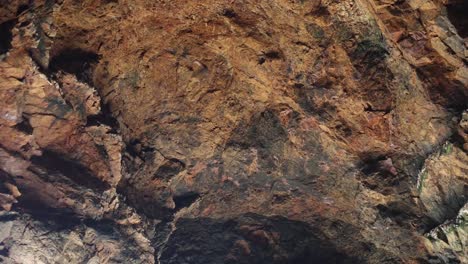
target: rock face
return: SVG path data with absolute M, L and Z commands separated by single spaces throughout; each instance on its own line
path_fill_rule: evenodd
M 468 6 L 464 0 L 276 0 L 213 0 L 199 1 L 177 0 L 96 1 L 0 0 L 0 263 L 295 263 L 467 263 L 468 137 L 468 38 Z

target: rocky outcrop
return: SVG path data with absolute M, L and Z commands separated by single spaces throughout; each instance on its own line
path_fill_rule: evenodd
M 378 263 L 462 263 L 466 261 L 467 143 L 468 125 L 466 110 L 468 80 L 465 8 L 464 1 L 420 0 L 396 1 L 371 0 L 315 1 L 183 1 L 60 1 L 38 0 L 34 1 L 8 1 L 0 5 L 0 201 L 0 259 L 7 263 Z
M 460 262 L 462 263 L 467 262 L 467 236 L 466 232 L 467 224 L 467 205 L 465 204 L 454 219 L 450 219 L 439 226 L 430 231 L 426 236 L 428 238 L 427 242 L 427 248 L 433 252 L 436 252 L 442 261 L 450 263 L 451 262 Z

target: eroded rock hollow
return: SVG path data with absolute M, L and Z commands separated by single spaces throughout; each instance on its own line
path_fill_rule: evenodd
M 462 0 L 95 0 L 0 0 L 0 263 L 154 263 L 165 264 L 278 263 L 467 263 L 468 179 L 468 69 L 468 4 Z

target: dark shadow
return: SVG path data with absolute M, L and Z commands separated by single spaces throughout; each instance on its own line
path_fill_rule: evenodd
M 15 20 L 11 20 L 4 22 L 0 24 L 0 54 L 3 54 L 9 51 L 12 47 L 11 42 L 13 37 L 12 32 L 12 30 L 15 25 L 17 21 L 16 18 Z
M 24 134 L 32 135 L 33 131 L 33 127 L 31 125 L 29 121 L 29 119 L 23 117 L 23 121 L 14 126 L 16 129 L 20 131 L 26 133 Z
M 18 16 L 22 14 L 22 13 L 26 11 L 31 7 L 28 5 L 20 5 L 17 10 L 16 15 Z
M 169 180 L 173 177 L 178 174 L 182 171 L 185 170 L 185 164 L 181 161 L 177 159 L 173 158 L 169 158 L 171 159 L 168 159 L 158 168 L 153 177 L 153 179 L 160 179 L 168 181 Z
M 450 21 L 457 30 L 457 31 L 460 36 L 460 37 L 464 38 L 468 37 L 468 1 L 464 0 L 461 0 L 457 1 L 452 1 L 446 6 L 447 10 L 447 14 Z
M 118 133 L 119 125 L 118 121 L 114 117 L 110 109 L 109 105 L 104 103 L 102 99 L 101 102 L 101 109 L 100 113 L 96 115 L 92 115 L 88 116 L 86 122 L 86 126 L 93 126 L 106 125 L 112 129 L 108 132 L 111 133 Z
M 96 53 L 79 49 L 67 49 L 62 51 L 58 54 L 51 58 L 49 65 L 49 70 L 52 72 L 56 72 L 61 71 L 75 75 L 79 81 L 86 83 L 92 86 L 93 82 L 92 78 L 94 67 L 99 61 L 99 57 Z
M 173 210 L 177 211 L 183 208 L 188 207 L 196 201 L 201 196 L 197 193 L 191 192 L 183 195 L 175 196 L 173 198 L 175 205 L 175 209 Z
M 373 155 L 372 153 L 364 154 L 359 165 L 362 174 L 358 175 L 358 178 L 366 188 L 379 192 L 385 195 L 388 195 L 396 192 L 399 188 L 397 187 L 400 182 L 400 180 L 397 176 L 392 174 L 384 164 L 385 164 L 386 157 L 381 155 Z
M 307 223 L 291 220 L 278 216 L 269 217 L 251 213 L 228 220 L 205 218 L 190 219 L 184 218 L 177 221 L 176 228 L 164 248 L 160 259 L 161 263 L 172 264 L 178 263 L 205 264 L 223 263 L 250 264 L 292 264 L 335 263 L 362 263 L 355 257 L 346 255 L 336 248 L 333 242 L 322 238 L 318 231 L 311 228 Z
M 31 160 L 34 164 L 46 168 L 49 174 L 58 173 L 66 177 L 75 183 L 86 187 L 95 190 L 101 191 L 105 190 L 109 188 L 108 184 L 101 181 L 95 176 L 85 167 L 81 165 L 76 162 L 64 158 L 64 156 L 54 152 L 48 151 L 44 151 L 42 156 L 34 156 Z

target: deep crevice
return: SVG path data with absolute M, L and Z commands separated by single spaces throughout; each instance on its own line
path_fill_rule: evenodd
M 272 59 L 280 59 L 282 56 L 280 52 L 276 51 L 272 50 L 274 51 L 269 51 L 264 54 L 267 58 Z
M 100 113 L 96 115 L 92 115 L 88 116 L 86 122 L 86 126 L 94 126 L 105 125 L 111 128 L 112 129 L 108 132 L 114 134 L 118 133 L 119 124 L 115 117 L 113 116 L 109 106 L 110 105 L 106 104 L 101 100 L 101 109 Z
M 258 57 L 258 64 L 261 65 L 265 63 L 268 59 L 268 61 L 277 60 L 281 59 L 283 57 L 281 53 L 279 51 L 273 50 L 271 50 L 264 53 Z
M 189 207 L 191 205 L 199 198 L 201 197 L 200 194 L 193 192 L 178 196 L 174 196 L 173 198 L 175 205 L 175 209 L 173 210 L 177 211 L 183 208 Z
M 39 221 L 50 226 L 52 230 L 56 231 L 75 228 L 78 226 L 85 225 L 94 229 L 105 235 L 113 235 L 116 231 L 114 228 L 114 221 L 109 219 L 95 219 L 86 217 L 78 214 L 67 208 L 53 208 L 46 205 L 35 199 L 30 199 L 34 197 L 29 197 L 25 199 L 20 197 L 17 210 L 21 213 L 30 215 L 32 219 Z M 14 218 L 9 221 L 16 219 Z
M 0 222 L 5 222 L 12 221 L 16 220 L 19 216 L 19 214 L 13 213 L 9 212 L 11 213 L 4 213 L 0 214 Z
M 35 220 L 40 221 L 44 223 L 54 223 L 57 225 L 52 225 L 57 229 L 66 229 L 71 228 L 80 224 L 80 220 L 76 214 L 70 209 L 63 209 L 53 208 L 46 205 L 36 200 L 32 197 L 24 198 L 26 197 L 19 197 L 17 211 L 23 214 L 28 214 Z
M 33 163 L 45 168 L 52 173 L 54 172 L 59 173 L 68 178 L 77 184 L 87 187 L 91 189 L 103 191 L 109 188 L 108 184 L 101 181 L 89 171 L 90 170 L 78 163 L 64 158 L 64 156 L 54 152 L 45 150 L 41 156 L 34 156 L 31 160 Z
M 237 17 L 237 15 L 235 11 L 233 9 L 227 8 L 228 9 L 224 9 L 222 12 L 222 15 L 226 17 L 231 18 Z
M 1 242 L 0 245 L 0 256 L 4 256 L 7 257 L 9 253 L 9 249 L 4 245 L 3 246 L 3 242 Z
M 0 170 L 0 193 L 7 193 L 11 192 L 9 190 L 3 183 L 11 182 L 12 181 L 12 177 L 7 173 L 1 169 Z
M 20 131 L 26 133 L 24 134 L 32 135 L 33 131 L 33 127 L 31 125 L 28 118 L 23 117 L 23 121 L 13 127 Z
M 454 3 L 450 3 L 446 6 L 447 12 L 448 17 L 453 26 L 455 27 L 460 37 L 464 38 L 468 37 L 468 1 L 464 0 L 466 1 L 451 1 Z
M 30 6 L 28 5 L 20 5 L 17 10 L 16 15 L 18 16 L 30 8 Z
M 79 49 L 65 49 L 55 56 L 51 58 L 49 65 L 49 71 L 52 73 L 62 71 L 67 73 L 74 74 L 79 81 L 89 84 L 90 86 L 94 86 L 93 83 L 93 71 L 95 66 L 99 61 L 100 57 L 96 53 Z
M 13 37 L 12 30 L 16 24 L 18 20 L 14 19 L 1 23 L 0 26 L 0 54 L 3 54 L 9 51 L 12 47 L 11 43 Z

